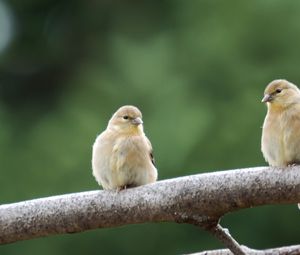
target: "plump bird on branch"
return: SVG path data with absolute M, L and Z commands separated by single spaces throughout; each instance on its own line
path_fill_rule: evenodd
M 262 134 L 261 149 L 265 159 L 271 166 L 280 167 L 284 167 L 300 163 L 300 91 L 297 86 L 288 81 L 283 79 L 273 81 L 266 87 L 262 101 L 267 104 L 268 111 L 264 121 Z
M 116 111 L 111 118 L 105 131 L 104 131 L 97 137 L 93 147 L 92 164 L 93 174 L 99 184 L 106 190 L 119 190 L 127 188 L 134 187 L 150 183 L 155 182 L 157 178 L 157 170 L 154 164 L 154 160 L 152 152 L 152 147 L 150 142 L 143 131 L 143 126 L 142 115 L 139 109 L 133 106 L 123 106 Z

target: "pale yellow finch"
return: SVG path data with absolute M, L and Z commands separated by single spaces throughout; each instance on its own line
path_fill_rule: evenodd
M 285 80 L 281 79 L 282 80 L 275 80 L 268 84 L 265 90 L 262 102 L 267 103 L 268 111 L 264 121 L 262 134 L 261 149 L 265 159 L 272 166 L 283 167 L 300 163 L 300 92 L 297 86 Z
M 111 118 L 105 131 L 104 131 L 97 137 L 93 147 L 92 163 L 93 173 L 97 181 L 104 189 L 111 190 L 119 190 L 155 182 L 157 178 L 157 170 L 154 164 L 154 162 L 151 143 L 145 135 L 143 128 L 142 114 L 138 108 L 133 106 L 123 106 L 116 111 Z

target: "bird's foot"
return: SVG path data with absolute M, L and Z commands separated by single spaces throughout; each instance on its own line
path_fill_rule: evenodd
M 286 166 L 290 167 L 294 167 L 300 164 L 297 162 L 298 163 L 293 162 L 290 163 Z
M 116 192 L 118 193 L 122 191 L 122 190 L 126 190 L 127 189 L 127 185 L 125 185 L 123 186 L 117 187 Z

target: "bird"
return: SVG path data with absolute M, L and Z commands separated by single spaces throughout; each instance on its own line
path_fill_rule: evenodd
M 267 104 L 267 113 L 263 124 L 261 142 L 261 149 L 264 157 L 270 166 L 279 167 L 284 167 L 296 165 L 300 164 L 300 90 L 296 85 L 284 79 L 277 79 L 268 84 L 264 92 L 264 96 L 262 102 Z
M 108 123 L 107 127 L 96 139 L 93 145 L 92 160 L 92 172 L 99 185 L 103 187 L 104 190 L 113 190 L 120 191 L 124 189 L 135 187 L 155 182 L 158 175 L 153 155 L 153 151 L 151 143 L 145 134 L 143 128 L 142 113 L 137 107 L 130 105 L 126 105 L 119 108 L 112 116 Z

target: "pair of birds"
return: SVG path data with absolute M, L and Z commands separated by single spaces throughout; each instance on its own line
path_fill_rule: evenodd
M 151 183 L 157 181 L 157 170 L 154 163 L 151 144 L 143 130 L 143 126 L 142 115 L 138 108 L 131 106 L 123 106 L 113 115 L 109 122 L 106 130 L 97 137 L 93 147 L 92 166 L 94 175 L 97 181 L 104 189 L 111 190 L 119 190 Z M 261 145 L 261 149 L 265 159 L 271 166 L 282 167 L 288 166 L 300 163 L 300 91 L 297 86 L 286 80 L 282 79 L 273 81 L 266 87 L 262 101 L 267 104 L 268 110 L 263 126 Z

